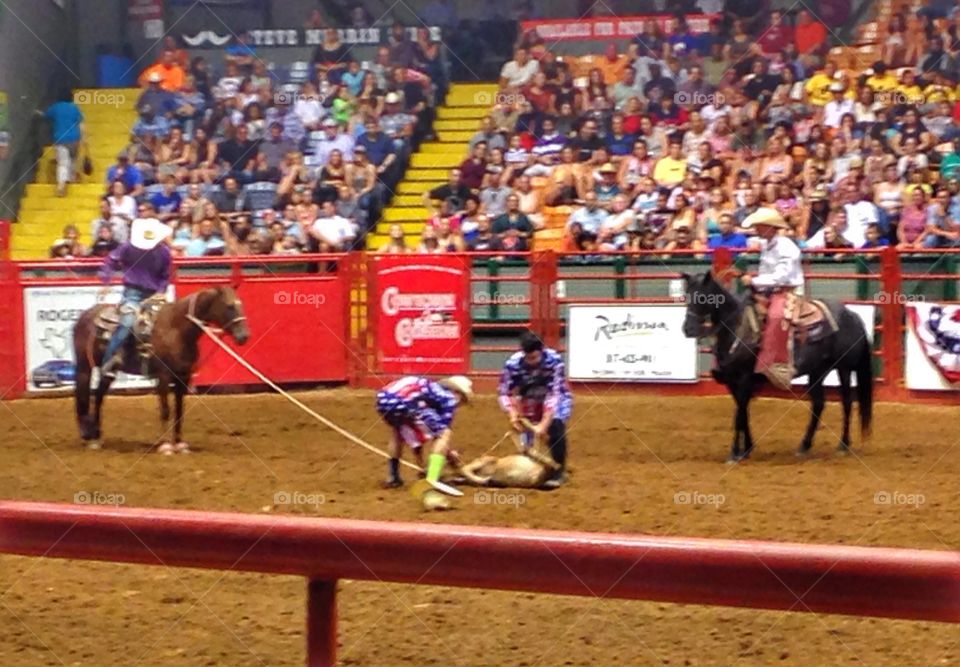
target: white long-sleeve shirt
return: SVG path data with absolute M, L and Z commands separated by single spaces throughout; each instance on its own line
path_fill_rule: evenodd
M 753 279 L 752 284 L 757 287 L 803 287 L 804 281 L 801 260 L 801 252 L 799 248 L 792 240 L 785 236 L 778 235 L 762 246 L 758 275 Z

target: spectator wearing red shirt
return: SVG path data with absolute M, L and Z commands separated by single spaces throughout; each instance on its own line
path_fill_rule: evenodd
M 480 190 L 486 171 L 487 162 L 486 158 L 487 144 L 481 141 L 475 144 L 471 156 L 464 161 L 460 167 L 460 182 L 471 190 L 476 192 Z
M 793 29 L 783 23 L 783 16 L 780 11 L 775 10 L 770 13 L 770 24 L 763 32 L 757 40 L 757 43 L 760 47 L 764 55 L 771 55 L 783 52 L 789 44 L 793 42 Z
M 808 10 L 803 9 L 798 12 L 796 26 L 794 30 L 794 41 L 798 54 L 803 55 L 817 52 L 825 45 L 827 38 L 827 31 L 825 26 L 819 21 L 814 19 Z

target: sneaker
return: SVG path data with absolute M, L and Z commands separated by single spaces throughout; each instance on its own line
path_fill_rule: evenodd
M 551 490 L 559 488 L 566 483 L 567 479 L 566 473 L 564 471 L 560 471 L 543 482 L 541 488 L 547 490 Z
M 387 479 L 383 483 L 383 488 L 389 489 L 394 488 L 398 488 L 403 486 L 403 480 L 399 477 L 395 477 Z

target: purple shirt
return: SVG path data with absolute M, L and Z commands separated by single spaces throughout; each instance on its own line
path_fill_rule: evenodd
M 105 259 L 100 272 L 101 282 L 108 283 L 116 271 L 123 271 L 123 284 L 155 292 L 163 292 L 169 283 L 172 258 L 169 247 L 163 243 L 150 250 L 139 249 L 128 243 L 124 243 L 111 252 Z

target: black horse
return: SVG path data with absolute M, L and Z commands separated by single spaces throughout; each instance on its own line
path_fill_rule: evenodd
M 713 373 L 716 380 L 727 386 L 736 403 L 734 426 L 735 434 L 728 462 L 735 463 L 750 456 L 754 446 L 749 424 L 748 406 L 755 389 L 767 378 L 755 372 L 758 350 L 756 337 L 747 332 L 757 330 L 744 319 L 748 307 L 727 290 L 708 272 L 697 276 L 685 276 L 687 310 L 682 332 L 689 338 L 699 338 L 713 334 L 716 338 L 714 350 L 717 366 Z M 808 392 L 812 402 L 811 419 L 797 453 L 804 456 L 811 447 L 825 404 L 824 380 L 831 370 L 836 370 L 839 377 L 844 419 L 839 449 L 846 454 L 850 447 L 850 417 L 853 400 L 851 373 L 856 375 L 862 439 L 868 437 L 872 418 L 873 389 L 872 356 L 871 345 L 861 320 L 841 303 L 825 302 L 838 328 L 819 339 L 796 343 L 796 376 L 809 375 Z

